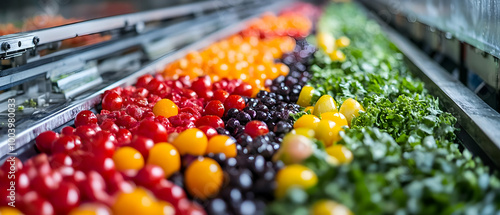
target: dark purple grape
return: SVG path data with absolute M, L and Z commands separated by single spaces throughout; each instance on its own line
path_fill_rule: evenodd
M 251 118 L 250 114 L 249 114 L 245 112 L 239 112 L 236 118 L 241 124 L 245 124 L 250 121 L 251 121 L 252 118 Z M 229 121 L 228 122 L 229 124 Z
M 228 130 L 227 130 L 223 128 L 216 128 L 217 133 L 223 135 L 228 135 L 229 137 L 230 133 Z
M 223 215 L 227 214 L 227 207 L 226 203 L 223 199 L 217 198 L 215 198 L 209 202 L 207 208 L 207 212 L 208 214 L 219 215 Z

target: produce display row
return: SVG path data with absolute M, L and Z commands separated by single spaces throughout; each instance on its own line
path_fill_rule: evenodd
M 278 16 L 267 14 L 249 24 L 247 29 L 198 51 L 194 51 L 168 65 L 158 74 L 141 76 L 134 86 L 115 88 L 104 93 L 99 115 L 87 110 L 78 113 L 72 126 L 64 127 L 60 133 L 45 131 L 36 138 L 36 146 L 40 154 L 26 161 L 8 160 L 0 169 L 1 194 L 8 197 L 10 161 L 15 169 L 15 208 L 10 207 L 11 199 L 1 198 L 0 214 L 274 214 L 491 214 L 500 210 L 500 180 L 466 150 L 460 151 L 455 139 L 455 117 L 441 109 L 439 102 L 426 91 L 422 82 L 413 78 L 402 59 L 402 55 L 385 37 L 376 23 L 369 21 L 354 4 L 332 4 L 321 13 L 316 6 L 300 3 L 286 9 Z

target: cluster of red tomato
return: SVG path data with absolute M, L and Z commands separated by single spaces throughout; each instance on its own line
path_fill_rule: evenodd
M 16 199 L 23 214 L 113 214 L 205 214 L 201 206 L 189 200 L 187 196 L 204 199 L 217 195 L 224 181 L 223 170 L 216 161 L 203 155 L 222 153 L 227 157 L 237 157 L 236 141 L 232 137 L 220 134 L 216 129 L 225 127 L 223 118 L 230 109 L 245 109 L 245 97 L 254 96 L 262 87 L 237 79 L 230 79 L 229 74 L 220 76 L 216 81 L 212 76 L 191 77 L 182 73 L 176 78 L 163 77 L 166 74 L 146 75 L 139 78 L 135 86 L 115 88 L 104 93 L 102 99 L 102 110 L 97 115 L 88 110 L 80 111 L 74 121 L 74 127 L 68 126 L 63 128 L 60 133 L 45 131 L 36 138 L 36 148 L 42 153 L 23 163 L 16 159 Z M 253 137 L 269 133 L 266 123 L 259 121 L 250 121 L 245 127 L 245 133 Z M 186 191 L 166 179 L 179 171 L 183 172 Z M 9 184 L 6 178 L 10 164 L 5 162 L 0 171 L 0 185 Z M 288 27 L 304 31 L 310 28 L 307 24 Z M 195 156 L 196 159 L 186 163 L 180 156 Z M 1 198 L 0 205 L 6 205 L 10 200 Z M 7 196 L 6 189 L 1 188 L 0 194 Z M 0 208 L 0 213 L 8 209 Z M 278 17 L 287 20 L 291 17 Z M 282 24 L 274 23 L 277 27 Z

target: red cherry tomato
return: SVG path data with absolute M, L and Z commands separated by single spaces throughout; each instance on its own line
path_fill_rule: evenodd
M 50 158 L 50 164 L 53 169 L 56 169 L 63 166 L 67 166 L 69 167 L 73 165 L 73 163 L 72 159 L 68 154 L 62 153 L 56 153 L 58 154 L 53 154 Z
M 251 97 L 253 93 L 253 89 L 251 85 L 246 83 L 242 83 L 237 87 L 236 87 L 233 93 L 233 94 L 238 95 L 249 97 Z
M 252 137 L 254 137 L 266 134 L 270 131 L 269 130 L 267 126 L 264 122 L 256 120 L 254 120 L 250 122 L 245 126 L 245 133 L 246 133 Z
M 64 127 L 61 131 L 61 134 L 64 135 L 68 136 L 69 135 L 73 135 L 75 130 L 76 129 L 70 126 L 68 126 Z
M 242 110 L 244 107 L 245 109 L 245 102 L 243 98 L 241 96 L 237 95 L 230 95 L 224 102 L 225 111 L 226 110 L 228 110 L 232 108 L 237 108 L 235 109 Z
M 138 171 L 136 177 L 135 175 L 134 181 L 139 185 L 146 186 L 144 187 L 151 188 L 155 186 L 153 185 L 159 184 L 161 180 L 165 178 L 165 174 L 162 168 L 156 165 L 150 164 L 148 164 Z
M 52 148 L 51 152 L 54 153 L 69 153 L 73 151 L 75 151 L 80 148 L 81 144 L 80 139 L 78 136 L 70 135 L 72 136 L 63 136 L 56 140 L 53 145 Z
M 147 85 L 146 88 L 149 92 L 157 95 L 161 95 L 165 93 L 167 89 L 168 88 L 166 84 L 155 78 L 156 79 L 152 79 Z
M 206 115 L 197 120 L 195 124 L 196 124 L 197 127 L 207 125 L 205 126 L 210 126 L 214 128 L 218 128 L 220 127 L 224 128 L 224 122 L 220 117 L 212 115 Z
M 140 136 L 135 136 L 132 140 L 130 144 L 130 146 L 134 148 L 140 152 L 146 160 L 149 154 L 149 151 L 154 145 L 155 144 L 153 140 L 149 138 Z
M 173 205 L 178 205 L 179 201 L 187 198 L 185 193 L 183 189 L 180 187 L 169 181 L 165 179 L 162 179 L 159 184 L 152 189 L 153 192 L 158 199 L 161 200 L 171 203 Z
M 214 91 L 212 99 L 214 100 L 218 100 L 222 102 L 225 102 L 226 98 L 230 95 L 227 91 L 220 89 L 215 91 Z
M 207 137 L 209 139 L 214 136 L 218 134 L 215 128 L 214 128 L 210 126 L 204 125 L 200 126 L 197 128 L 200 129 Z
M 150 81 L 153 80 L 153 76 L 151 74 L 148 74 L 144 75 L 138 78 L 136 85 L 137 88 L 141 88 L 139 87 L 145 88 Z
M 102 108 L 106 110 L 112 111 L 116 110 L 120 110 L 123 104 L 123 100 L 121 96 L 118 93 L 114 92 L 110 92 L 104 96 L 102 100 Z
M 56 189 L 58 184 L 56 184 L 56 182 L 51 174 L 41 175 L 43 174 L 37 174 L 31 181 L 31 187 L 39 193 L 44 196 L 48 196 Z
M 84 125 L 97 124 L 97 118 L 95 114 L 92 111 L 88 110 L 84 110 L 77 114 L 77 115 L 74 122 L 75 123 L 75 127 L 78 127 Z
M 98 173 L 94 171 L 90 171 L 87 175 L 87 180 L 84 180 L 80 182 L 78 186 L 82 195 L 82 200 L 85 199 L 83 200 L 97 201 L 106 202 L 106 199 L 111 197 L 106 193 L 106 185 L 104 180 L 102 176 Z
M 19 171 L 23 170 L 23 164 L 21 160 L 19 158 L 15 157 L 8 157 L 5 161 L 1 167 L 1 169 L 2 171 L 7 173 L 11 171 L 16 172 L 21 172 Z
M 80 192 L 77 187 L 73 184 L 66 182 L 62 182 L 59 186 L 50 196 L 49 198 L 57 213 L 65 214 L 69 213 L 72 209 L 78 206 L 80 202 Z
M 96 134 L 95 130 L 91 127 L 87 125 L 83 125 L 76 128 L 74 134 L 75 135 L 79 136 L 83 143 L 88 143 Z
M 107 131 L 99 131 L 92 140 L 91 142 L 85 145 L 84 149 L 88 151 L 88 152 L 92 152 L 95 156 L 100 156 L 109 157 L 113 156 L 113 155 L 115 151 L 115 146 L 117 143 L 115 136 Z
M 108 131 L 112 133 L 117 133 L 119 129 L 119 127 L 111 120 L 104 120 L 101 124 L 100 126 L 102 130 Z
M 50 215 L 55 214 L 54 208 L 53 207 L 51 203 L 45 198 L 41 196 L 37 193 L 32 191 L 32 192 L 27 193 L 23 198 L 23 207 L 22 211 L 24 214 L 43 215 Z
M 200 94 L 207 94 L 204 92 L 211 91 L 212 89 L 212 85 L 210 77 L 206 76 L 201 76 L 203 77 L 200 77 L 192 83 L 191 90 L 195 91 L 200 97 Z
M 118 143 L 118 146 L 121 146 L 127 144 L 131 141 L 132 136 L 131 132 L 127 129 L 121 128 L 121 130 L 120 128 L 116 134 L 116 138 Z
M 168 135 L 167 131 L 164 126 L 156 122 L 148 120 L 143 120 L 139 125 L 137 132 L 139 135 L 153 139 L 153 141 L 158 142 L 166 142 L 168 137 Z
M 223 117 L 224 113 L 224 106 L 222 102 L 218 100 L 211 100 L 213 101 L 209 101 L 205 107 L 205 115 L 214 115 L 219 117 Z
M 37 136 L 35 140 L 36 147 L 42 152 L 47 153 L 51 152 L 52 144 L 59 138 L 59 134 L 56 133 L 52 131 L 46 131 Z

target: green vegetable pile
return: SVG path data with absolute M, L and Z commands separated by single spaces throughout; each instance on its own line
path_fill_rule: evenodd
M 403 56 L 394 45 L 389 42 L 378 25 L 373 21 L 368 20 L 361 10 L 354 4 L 332 4 L 325 12 L 318 25 L 320 30 L 332 32 L 336 36 L 348 36 L 351 40 L 351 45 L 342 50 L 346 56 L 346 62 L 332 62 L 328 56 L 320 51 L 316 52 L 312 71 L 314 75 L 309 84 L 322 94 L 330 94 L 339 103 L 348 98 L 354 98 L 362 103 L 366 111 L 352 121 L 352 127 L 346 130 L 338 144 L 342 144 L 352 151 L 354 158 L 350 164 L 333 167 L 317 158 L 311 157 L 303 163 L 315 172 L 319 178 L 318 186 L 311 190 L 290 189 L 286 198 L 274 201 L 268 208 L 269 214 L 300 214 L 307 213 L 309 207 L 319 199 L 332 199 L 348 207 L 356 214 L 500 214 L 500 181 L 496 173 L 492 173 L 478 158 L 473 158 L 469 151 L 459 149 L 455 139 L 455 128 L 456 118 L 441 109 L 438 101 L 425 90 L 423 82 L 412 77 L 403 60 Z

